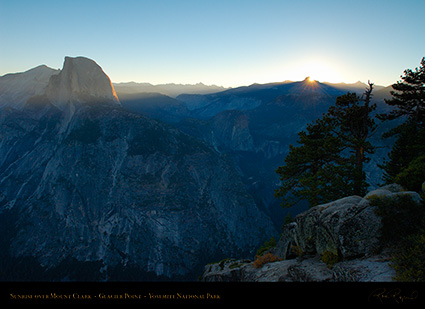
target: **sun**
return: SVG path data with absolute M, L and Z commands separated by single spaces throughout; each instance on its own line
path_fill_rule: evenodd
M 294 64 L 294 71 L 297 72 L 293 75 L 297 75 L 301 78 L 306 76 L 310 77 L 306 80 L 311 83 L 324 82 L 337 82 L 340 80 L 339 75 L 339 70 L 332 61 L 328 61 L 325 59 L 302 59 Z
M 300 56 L 301 57 L 291 60 L 290 64 L 282 62 L 279 66 L 275 66 L 280 69 L 276 75 L 279 76 L 280 80 L 304 81 L 308 86 L 317 86 L 321 83 L 337 83 L 341 82 L 341 67 L 344 67 L 337 62 L 327 57 L 321 57 L 312 55 L 304 57 Z M 284 76 L 282 79 L 282 71 L 284 71 Z M 267 77 L 271 80 L 273 78 Z
M 309 76 L 305 78 L 304 81 L 306 88 L 310 89 L 315 88 L 317 88 L 319 85 L 319 83 L 314 79 L 310 76 Z
M 340 80 L 339 75 L 336 68 L 335 67 L 332 63 L 321 62 L 318 62 L 311 64 L 309 68 L 308 67 L 311 80 L 315 81 L 326 82 L 337 82 Z

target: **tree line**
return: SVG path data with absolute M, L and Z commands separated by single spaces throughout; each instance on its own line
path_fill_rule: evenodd
M 288 154 L 282 166 L 278 167 L 276 171 L 280 175 L 281 185 L 275 192 L 276 197 L 282 199 L 282 206 L 290 207 L 302 200 L 307 200 L 311 207 L 338 199 L 345 196 L 354 195 L 364 196 L 369 185 L 366 180 L 364 167 L 377 148 L 370 143 L 370 138 L 376 131 L 378 122 L 401 120 L 400 124 L 382 135 L 383 139 L 394 137 L 395 142 L 387 158 L 379 167 L 384 170 L 383 183 L 398 183 L 407 189 L 419 192 L 425 179 L 425 56 L 421 61 L 420 66 L 414 69 L 406 69 L 398 82 L 392 85 L 391 98 L 384 101 L 392 110 L 388 112 L 374 115 L 377 105 L 371 103 L 374 84 L 369 81 L 368 86 L 362 96 L 350 92 L 337 98 L 335 104 L 319 119 L 307 125 L 306 130 L 299 132 L 297 145 L 290 145 Z

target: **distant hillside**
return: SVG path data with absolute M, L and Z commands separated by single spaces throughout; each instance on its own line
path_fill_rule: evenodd
M 121 93 L 117 94 L 123 108 L 129 111 L 144 115 L 155 119 L 159 119 L 165 122 L 174 123 L 179 121 L 187 116 L 189 111 L 186 104 L 174 98 L 158 93 L 145 92 L 139 93 Z
M 154 85 L 147 83 L 125 82 L 127 83 L 115 83 L 113 84 L 118 96 L 123 94 L 140 93 L 158 93 L 169 96 L 174 98 L 181 94 L 206 94 L 223 91 L 230 88 L 225 88 L 220 86 L 212 85 L 204 85 L 203 83 L 193 84 L 173 84 L 175 83 Z
M 338 96 L 345 94 L 349 91 L 362 95 L 366 85 L 361 83 L 351 84 L 339 84 L 335 85 L 310 81 L 306 78 L 305 81 L 258 84 L 230 89 L 222 92 L 204 95 L 181 95 L 176 98 L 187 105 L 190 117 L 178 123 L 177 127 L 186 133 L 202 139 L 211 145 L 219 152 L 229 154 L 234 161 L 247 188 L 254 198 L 259 208 L 268 213 L 278 229 L 281 224 L 288 210 L 280 208 L 280 201 L 274 198 L 273 193 L 279 183 L 279 179 L 275 171 L 278 166 L 282 165 L 289 150 L 289 145 L 297 142 L 299 132 L 305 129 L 307 125 L 322 116 L 335 101 Z M 381 140 L 382 133 L 388 129 L 390 124 L 386 123 L 379 126 L 378 131 L 373 137 L 372 143 L 379 147 L 371 160 L 367 165 L 367 179 L 372 188 L 376 188 L 381 180 L 382 171 L 377 167 L 388 152 L 392 140 Z M 389 98 L 389 88 L 377 87 L 373 93 L 373 100 L 377 105 L 377 112 L 387 111 L 388 107 L 384 102 L 384 98 Z M 291 215 L 296 214 L 302 209 L 303 205 L 296 209 L 291 209 Z

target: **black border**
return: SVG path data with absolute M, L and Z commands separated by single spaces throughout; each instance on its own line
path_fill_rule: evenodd
M 223 282 L 208 283 L 204 282 L 44 282 L 1 282 L 0 302 L 10 306 L 23 305 L 88 305 L 117 304 L 129 306 L 154 305 L 204 305 L 251 304 L 257 306 L 268 304 L 278 304 L 292 306 L 308 304 L 360 305 L 367 304 L 406 304 L 425 305 L 425 283 L 380 282 L 368 283 L 326 282 L 266 282 L 262 283 L 246 282 L 237 282 L 233 283 Z

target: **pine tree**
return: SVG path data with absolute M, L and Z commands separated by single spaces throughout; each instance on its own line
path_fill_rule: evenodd
M 392 120 L 402 116 L 413 123 L 417 123 L 419 125 L 424 126 L 425 116 L 425 57 L 423 57 L 420 66 L 414 70 L 406 69 L 403 76 L 401 76 L 401 80 L 392 85 L 393 90 L 391 92 L 392 98 L 384 101 L 387 102 L 385 103 L 395 108 L 390 113 L 377 115 L 380 120 Z
M 327 117 L 335 129 L 334 132 L 336 137 L 341 139 L 347 149 L 351 154 L 350 159 L 354 167 L 352 174 L 353 178 L 354 194 L 359 195 L 364 195 L 368 186 L 365 175 L 364 168 L 364 164 L 370 160 L 367 155 L 374 153 L 374 148 L 367 139 L 372 135 L 376 128 L 375 121 L 370 115 L 376 108 L 376 104 L 371 104 L 371 98 L 374 84 L 369 82 L 369 87 L 365 92 L 362 98 L 358 97 L 355 93 L 348 93 L 337 98 L 335 105 L 330 108 L 328 112 Z
M 383 114 L 379 114 L 378 118 L 384 121 L 393 120 L 399 118 L 406 119 L 403 123 L 384 134 L 384 138 L 394 136 L 398 136 L 390 153 L 387 161 L 381 166 L 384 170 L 384 179 L 386 183 L 390 183 L 394 182 L 398 174 L 407 168 L 411 162 L 420 156 L 425 154 L 425 57 L 422 58 L 420 67 L 413 70 L 409 69 L 405 70 L 401 80 L 392 85 L 393 91 L 391 91 L 392 98 L 384 101 L 394 109 L 389 113 Z
M 409 165 L 414 160 L 422 155 L 425 155 L 425 129 L 418 126 L 416 122 L 412 120 L 408 120 L 389 132 L 389 134 L 384 134 L 384 137 L 397 135 L 397 139 L 395 141 L 391 151 L 388 155 L 388 159 L 380 166 L 384 171 L 383 179 L 387 184 L 394 183 L 397 175 L 403 172 Z
M 275 196 L 283 199 L 282 206 L 286 207 L 290 207 L 295 204 L 300 200 L 307 200 L 312 207 L 336 198 L 340 195 L 340 191 L 349 190 L 349 186 L 342 187 L 341 184 L 346 184 L 345 180 L 341 179 L 342 175 L 339 164 L 343 160 L 339 154 L 342 150 L 343 145 L 331 133 L 332 128 L 328 123 L 318 119 L 315 123 L 308 125 L 306 130 L 299 133 L 299 146 L 290 145 L 290 149 L 289 153 L 285 159 L 285 165 L 279 167 L 276 171 L 280 176 L 282 183 L 281 187 L 275 191 Z
M 331 201 L 347 195 L 364 195 L 367 187 L 363 165 L 368 159 L 367 154 L 373 153 L 374 149 L 368 139 L 376 127 L 374 121 L 370 115 L 377 105 L 370 103 L 373 84 L 369 82 L 369 87 L 362 98 L 358 97 L 354 92 L 338 97 L 335 103 L 322 118 L 308 125 L 306 130 L 299 133 L 298 146 L 290 145 L 290 150 L 285 160 L 285 164 L 276 170 L 283 185 L 275 191 L 275 196 L 283 200 L 282 205 L 289 208 L 300 200 L 307 200 L 311 206 Z

